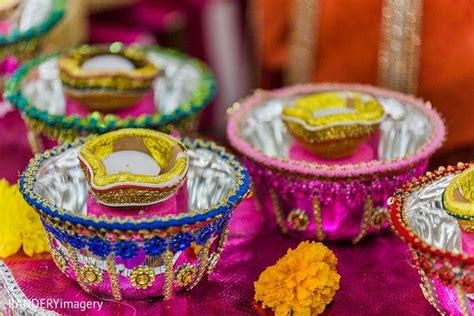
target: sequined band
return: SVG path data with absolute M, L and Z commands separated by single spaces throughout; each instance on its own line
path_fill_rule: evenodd
M 287 84 L 292 84 L 296 83 L 307 82 L 311 80 L 311 76 L 314 71 L 316 58 L 318 33 L 319 29 L 320 0 L 298 0 L 291 2 L 293 6 L 291 21 L 292 21 L 292 27 L 290 35 L 289 56 L 288 61 L 289 65 L 285 80 Z
M 379 68 L 379 82 L 383 87 L 407 93 L 415 94 L 417 90 L 418 84 L 421 43 L 421 32 L 423 9 L 423 0 L 385 0 L 382 15 L 382 24 L 381 28 L 382 40 L 380 47 L 378 64 Z
M 37 25 L 25 31 L 19 32 L 12 32 L 6 35 L 0 35 L 0 45 L 2 48 L 16 44 L 19 45 L 23 42 L 34 40 L 38 37 L 43 35 L 50 31 L 63 17 L 65 13 L 65 0 L 52 0 L 53 5 L 51 11 L 44 21 Z

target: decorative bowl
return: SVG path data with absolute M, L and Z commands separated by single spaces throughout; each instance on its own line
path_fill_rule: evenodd
M 471 233 L 465 234 L 457 219 L 449 214 L 443 203 L 443 194 L 451 184 L 458 183 L 457 176 L 474 165 L 459 162 L 456 166 L 440 167 L 435 171 L 427 173 L 404 184 L 389 200 L 392 227 L 408 246 L 415 265 L 421 275 L 421 288 L 425 297 L 441 315 L 471 315 L 474 311 L 474 250 L 474 240 Z
M 185 182 L 188 165 L 188 157 L 185 146 L 174 138 L 166 134 L 151 130 L 141 129 L 123 129 L 99 136 L 85 143 L 80 151 L 79 156 L 80 165 L 86 176 L 90 191 L 96 200 L 103 205 L 117 207 L 132 207 L 152 205 L 167 199 L 176 192 L 179 187 Z
M 64 15 L 66 5 L 64 0 L 51 0 L 31 1 L 5 0 L 0 5 L 0 20 L 3 20 L 0 27 L 0 59 L 4 59 L 7 56 L 14 56 L 22 60 L 28 59 L 37 52 L 41 46 L 43 36 L 54 28 L 62 19 Z
M 62 143 L 71 142 L 80 137 L 92 134 L 102 134 L 115 130 L 125 128 L 145 128 L 158 130 L 167 133 L 178 131 L 184 134 L 191 134 L 196 131 L 200 114 L 215 95 L 216 85 L 213 77 L 208 68 L 201 62 L 169 49 L 154 47 L 144 47 L 148 58 L 162 73 L 153 81 L 153 89 L 132 107 L 113 113 L 90 112 L 73 100 L 67 97 L 59 75 L 58 62 L 59 53 L 48 56 L 44 56 L 33 59 L 22 66 L 13 74 L 7 83 L 5 95 L 9 102 L 20 111 L 28 126 L 30 144 L 34 152 L 40 152 L 49 145 L 44 139 Z
M 345 94 L 329 92 L 322 92 L 299 99 L 292 105 L 283 106 L 282 119 L 291 135 L 303 144 L 308 149 L 318 156 L 330 159 L 338 159 L 352 155 L 358 147 L 374 133 L 383 119 L 384 111 L 377 99 L 370 95 L 350 92 Z
M 81 139 L 72 144 L 66 144 L 40 154 L 33 159 L 20 178 L 19 187 L 25 199 L 39 214 L 49 240 L 52 255 L 60 271 L 80 285 L 83 290 L 105 297 L 112 297 L 116 300 L 126 299 L 142 299 L 161 296 L 168 300 L 175 291 L 194 288 L 206 273 L 211 273 L 215 268 L 227 236 L 227 226 L 235 208 L 246 195 L 249 188 L 249 177 L 244 167 L 222 148 L 210 142 L 185 138 L 181 142 L 188 148 L 189 162 L 187 186 L 189 211 L 181 214 L 138 218 L 124 217 L 92 217 L 87 215 L 87 201 L 88 192 L 85 178 L 79 165 L 78 156 L 85 140 Z
M 90 111 L 111 112 L 122 110 L 133 105 L 152 89 L 152 83 L 159 72 L 156 66 L 147 58 L 147 54 L 139 46 L 131 46 L 125 47 L 117 42 L 107 46 L 93 46 L 85 45 L 79 48 L 73 49 L 59 57 L 58 64 L 61 81 L 67 96 L 78 102 Z
M 430 104 L 406 95 L 368 86 L 336 84 L 297 85 L 273 91 L 258 91 L 229 110 L 227 133 L 231 146 L 239 152 L 253 179 L 255 195 L 271 226 L 277 226 L 284 232 L 303 239 L 351 239 L 356 243 L 367 234 L 375 231 L 384 226 L 387 211 L 386 200 L 405 181 L 424 172 L 429 158 L 442 143 L 445 133 L 443 121 Z M 326 159 L 316 156 L 292 137 L 281 118 L 282 109 L 305 97 L 327 92 L 343 95 L 354 93 L 374 96 L 384 109 L 385 115 L 379 126 L 379 131 L 375 133 L 350 156 L 342 159 Z

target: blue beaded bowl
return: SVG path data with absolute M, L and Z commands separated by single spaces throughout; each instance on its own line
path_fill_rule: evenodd
M 119 300 L 123 298 L 138 299 L 161 296 L 168 300 L 175 291 L 194 288 L 204 275 L 214 270 L 225 243 L 228 223 L 235 208 L 246 195 L 249 189 L 249 176 L 243 166 L 223 148 L 209 142 L 185 138 L 181 140 L 187 148 L 190 159 L 188 174 L 188 204 L 190 211 L 185 213 L 136 219 L 128 217 L 93 217 L 87 215 L 86 201 L 88 192 L 85 179 L 79 165 L 78 154 L 85 140 L 81 139 L 71 144 L 56 147 L 35 157 L 20 177 L 19 186 L 25 200 L 39 213 L 48 238 L 52 256 L 59 270 L 78 283 L 85 291 Z

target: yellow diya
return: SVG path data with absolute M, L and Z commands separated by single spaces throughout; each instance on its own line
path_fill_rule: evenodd
M 443 202 L 446 212 L 452 216 L 458 219 L 458 222 L 462 230 L 469 232 L 474 232 L 474 166 L 462 172 L 452 180 L 443 193 Z
M 86 142 L 80 150 L 79 158 L 80 164 L 87 178 L 90 192 L 99 203 L 108 206 L 118 207 L 151 205 L 165 200 L 174 194 L 185 180 L 188 168 L 188 156 L 185 146 L 176 139 L 166 134 L 152 130 L 140 129 L 123 129 L 99 136 Z
M 135 46 L 126 47 L 119 43 L 115 43 L 108 46 L 90 46 L 86 45 L 73 50 L 59 57 L 58 64 L 60 72 L 60 77 L 66 94 L 72 99 L 76 100 L 91 111 L 109 112 L 116 111 L 132 106 L 145 94 L 151 90 L 153 82 L 159 71 L 147 57 L 146 52 Z
M 284 106 L 281 117 L 289 132 L 304 146 L 315 154 L 324 158 L 337 159 L 351 155 L 367 138 L 375 132 L 384 116 L 384 110 L 376 98 L 368 94 L 345 92 L 323 92 L 298 99 L 294 104 Z

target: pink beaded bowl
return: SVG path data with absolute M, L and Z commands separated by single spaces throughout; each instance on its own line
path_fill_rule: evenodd
M 441 315 L 472 315 L 474 311 L 474 234 L 464 232 L 457 218 L 450 215 L 443 202 L 443 193 L 456 176 L 474 165 L 459 162 L 456 166 L 440 167 L 436 170 L 405 183 L 388 201 L 390 208 L 390 217 L 393 229 L 409 247 L 411 256 L 421 278 L 421 288 L 425 297 Z
M 444 124 L 438 113 L 428 103 L 410 96 L 364 85 L 324 84 L 310 84 L 290 87 L 272 91 L 259 91 L 233 106 L 228 112 L 227 136 L 231 145 L 241 154 L 253 181 L 253 188 L 260 206 L 271 226 L 278 226 L 282 232 L 304 239 L 351 239 L 355 244 L 367 234 L 384 227 L 387 213 L 386 200 L 402 183 L 424 172 L 430 157 L 442 144 L 445 134 Z M 322 92 L 334 92 L 343 95 L 349 93 L 367 94 L 375 97 L 384 109 L 385 115 L 377 131 L 349 157 L 337 160 L 331 160 L 315 156 L 290 135 L 281 118 L 282 106 L 294 104 L 301 97 L 317 94 Z

